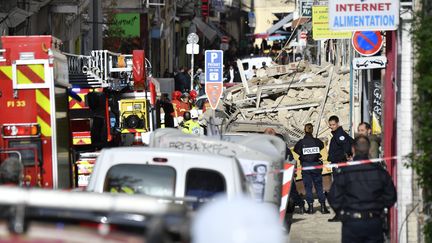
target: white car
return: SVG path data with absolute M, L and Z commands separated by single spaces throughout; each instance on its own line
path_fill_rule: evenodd
M 211 155 L 199 153 L 178 151 L 169 149 L 159 148 L 137 147 L 122 147 L 118 148 L 103 149 L 98 158 L 86 190 L 94 192 L 105 192 L 139 194 L 143 194 L 158 197 L 170 197 L 181 198 L 190 197 L 200 199 L 207 199 L 219 194 L 224 194 L 229 198 L 240 194 L 249 193 L 249 188 L 246 180 L 239 163 L 236 158 L 216 155 Z

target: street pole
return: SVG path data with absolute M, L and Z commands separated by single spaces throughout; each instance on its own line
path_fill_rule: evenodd
M 190 91 L 193 90 L 194 82 L 194 43 L 192 43 L 192 52 L 191 56 L 192 54 L 191 61 L 191 82 Z

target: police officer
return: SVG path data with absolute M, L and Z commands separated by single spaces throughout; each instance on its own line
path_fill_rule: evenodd
M 328 124 L 329 122 L 329 127 L 333 136 L 331 139 L 328 154 L 328 160 L 332 163 L 336 163 L 345 162 L 352 157 L 352 148 L 353 140 L 343 129 L 339 124 L 339 118 L 333 115 L 329 119 Z M 331 222 L 335 222 L 340 221 L 339 215 L 337 211 L 336 215 L 332 218 L 327 221 Z M 337 180 L 333 176 L 333 181 Z M 334 174 L 338 172 L 333 172 Z
M 298 154 L 300 162 L 302 167 L 322 165 L 321 156 L 320 151 L 325 147 L 322 141 L 318 139 L 313 137 L 313 126 L 311 123 L 307 123 L 304 128 L 305 134 L 304 138 L 297 142 L 294 148 L 294 152 Z M 318 197 L 319 201 L 321 205 L 321 213 L 326 214 L 330 213 L 327 208 L 325 202 L 326 198 L 323 192 L 322 177 L 322 169 L 316 169 L 314 170 L 302 170 L 302 174 L 303 182 L 305 187 L 306 195 L 306 200 L 308 204 L 308 208 L 307 213 L 312 214 L 314 213 L 313 204 L 314 200 L 313 198 L 312 187 L 314 184 Z
M 383 233 L 383 229 L 384 209 L 392 206 L 396 201 L 396 191 L 394 185 L 390 176 L 384 168 L 376 163 L 369 163 L 342 168 L 338 168 L 339 172 L 334 175 L 335 179 L 331 187 L 328 198 L 331 207 L 340 215 L 342 222 L 342 243 L 371 242 L 384 242 Z M 370 142 L 366 136 L 360 135 L 354 141 L 354 160 L 364 160 L 369 158 Z
M 352 156 L 352 152 L 351 148 L 353 140 L 343 129 L 339 124 L 339 118 L 336 116 L 331 116 L 328 121 L 331 132 L 333 136 L 330 142 L 330 145 L 328 153 L 328 160 L 332 163 L 336 163 L 345 162 Z

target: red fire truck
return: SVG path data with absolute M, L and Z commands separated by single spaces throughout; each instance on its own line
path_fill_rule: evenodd
M 85 155 L 92 155 L 102 147 L 129 145 L 142 133 L 154 129 L 157 123 L 151 111 L 156 99 L 155 81 L 146 75 L 146 63 L 143 51 L 134 51 L 133 55 L 122 55 L 105 51 L 94 51 L 88 56 L 80 56 L 62 53 L 60 49 L 61 41 L 51 36 L 1 36 L 2 48 L 0 52 L 0 162 L 9 157 L 16 157 L 23 163 L 25 170 L 25 185 L 53 188 L 69 188 L 79 185 L 84 187 L 92 167 L 92 159 Z M 143 92 L 149 89 L 153 92 Z
M 61 42 L 57 39 L 50 36 L 1 36 L 2 48 L 0 58 L 0 124 L 1 128 L 0 149 L 0 155 L 2 160 L 6 157 L 14 156 L 20 159 L 25 169 L 25 183 L 32 186 L 51 187 L 70 187 L 71 181 L 69 147 L 69 136 L 67 110 L 68 69 L 66 56 L 62 54 L 59 49 Z
M 146 73 L 151 67 L 149 62 L 145 59 L 143 51 L 134 51 L 132 55 L 126 55 L 110 52 L 106 50 L 95 50 L 88 56 L 66 54 L 69 68 L 69 81 L 72 86 L 69 93 L 69 111 L 72 142 L 72 158 L 75 170 L 74 177 L 75 185 L 82 187 L 86 186 L 96 158 L 97 153 L 93 153 L 104 147 L 128 146 L 140 141 L 141 134 L 152 130 L 159 125 L 156 112 L 157 109 L 150 109 L 156 105 L 158 82 Z

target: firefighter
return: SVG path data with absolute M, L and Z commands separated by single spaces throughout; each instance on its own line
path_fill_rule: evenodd
M 173 108 L 174 111 L 171 114 L 174 119 L 174 127 L 178 127 L 178 125 L 181 121 L 182 118 L 179 113 L 180 105 L 181 101 L 180 100 L 181 95 L 182 95 L 180 91 L 174 91 L 172 94 L 172 101 L 171 101 Z
M 178 116 L 183 116 L 185 112 L 190 110 L 191 109 L 190 98 L 189 93 L 186 92 L 182 94 L 180 98 L 180 102 L 178 108 Z
M 191 109 L 197 109 L 196 100 L 196 99 L 198 95 L 197 91 L 195 90 L 191 90 L 189 93 L 190 100 L 189 98 L 189 100 Z
M 322 165 L 321 156 L 320 152 L 324 147 L 323 142 L 317 138 L 314 138 L 312 134 L 313 132 L 313 126 L 311 123 L 307 123 L 304 128 L 305 135 L 303 139 L 299 140 L 296 144 L 294 148 L 294 152 L 298 154 L 300 162 L 302 167 Z M 308 208 L 307 213 L 312 215 L 314 212 L 313 206 L 314 198 L 313 200 L 312 186 L 315 186 L 319 201 L 321 205 L 321 213 L 326 214 L 330 213 L 327 208 L 325 202 L 326 198 L 323 192 L 322 177 L 322 169 L 317 169 L 315 170 L 302 170 L 302 176 L 305 188 L 306 194 L 306 200 L 308 204 Z
M 182 132 L 189 134 L 199 135 L 203 135 L 204 133 L 203 129 L 198 121 L 198 113 L 195 109 L 193 110 L 184 112 L 183 121 L 181 125 L 183 128 L 182 127 Z

